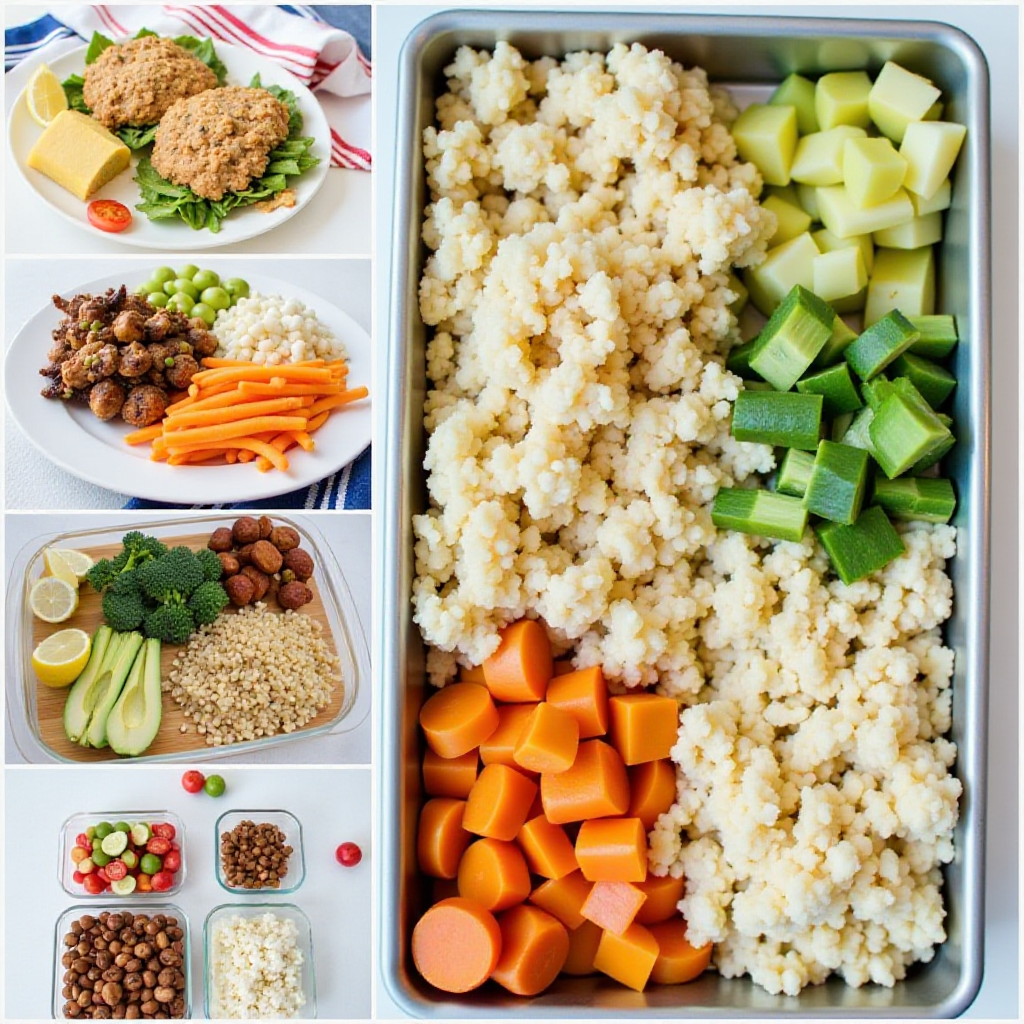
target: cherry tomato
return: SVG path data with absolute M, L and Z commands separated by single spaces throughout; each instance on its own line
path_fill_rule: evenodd
M 181 857 L 180 852 L 172 849 L 163 859 L 162 866 L 163 871 L 174 873 L 180 870 L 181 866 Z
M 107 876 L 110 881 L 115 881 L 125 878 L 128 872 L 127 866 L 120 860 L 113 860 L 106 866 L 105 871 Z
M 109 882 L 110 878 L 107 872 L 106 867 L 99 867 L 95 873 L 96 877 L 98 878 L 105 884 Z
M 205 782 L 205 776 L 200 772 L 196 770 L 190 770 L 185 772 L 182 778 L 182 784 L 184 789 L 190 793 L 197 793 L 203 790 Z
M 79 884 L 83 884 L 84 880 L 86 876 L 79 871 L 76 870 L 73 874 L 72 878 L 75 883 Z
M 337 847 L 335 854 L 337 861 L 343 866 L 352 867 L 358 864 L 362 858 L 362 852 L 360 848 L 357 844 L 350 842 L 344 842 Z
M 171 848 L 170 840 L 155 835 L 154 838 L 150 839 L 146 846 L 147 852 L 158 856 L 162 856 L 168 853 Z
M 77 835 L 75 841 L 77 846 L 90 851 L 92 847 L 92 842 L 89 836 L 84 832 Z
M 158 892 L 162 892 L 171 888 L 174 883 L 173 873 L 163 870 L 153 875 L 150 882 L 153 891 Z
M 225 781 L 221 775 L 212 775 L 205 780 L 204 788 L 206 793 L 212 797 L 219 797 L 225 792 L 226 786 Z
M 83 885 L 87 893 L 94 895 L 99 895 L 106 889 L 106 883 L 95 873 L 84 875 Z
M 117 233 L 125 230 L 132 223 L 132 214 L 128 207 L 117 201 L 108 199 L 97 199 L 89 203 L 87 207 L 87 216 L 91 225 L 105 232 Z
M 152 834 L 157 837 L 169 840 L 174 840 L 176 833 L 175 827 L 168 823 L 157 823 L 152 826 Z

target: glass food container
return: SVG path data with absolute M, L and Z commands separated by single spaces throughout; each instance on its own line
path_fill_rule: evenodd
M 302 546 L 313 557 L 316 567 L 312 582 L 324 610 L 317 615 L 332 635 L 340 665 L 343 691 L 305 727 L 295 731 L 221 746 L 208 746 L 192 725 L 186 733 L 179 732 L 180 711 L 169 696 L 164 699 L 163 724 L 148 753 L 132 758 L 121 758 L 109 749 L 95 750 L 70 742 L 64 734 L 62 712 L 67 690 L 46 688 L 37 682 L 31 667 L 31 654 L 42 633 L 77 626 L 78 611 L 63 624 L 48 626 L 37 622 L 28 605 L 27 596 L 33 582 L 44 573 L 43 552 L 50 546 L 88 550 L 119 545 L 128 525 L 106 526 L 39 537 L 23 547 L 10 563 L 6 599 L 6 673 L 5 688 L 7 713 L 17 749 L 29 762 L 82 763 L 129 761 L 148 763 L 193 762 L 257 751 L 309 737 L 350 732 L 366 718 L 371 704 L 370 662 L 367 639 L 343 571 L 321 532 L 307 520 L 302 523 L 274 514 L 274 525 L 290 526 L 298 532 Z M 237 515 L 180 516 L 141 524 L 145 533 L 161 539 L 193 537 L 197 544 L 219 527 L 231 526 Z M 83 593 L 94 598 L 89 585 L 83 583 Z
M 173 812 L 161 810 L 143 811 L 78 812 L 65 819 L 60 831 L 58 876 L 63 889 L 72 896 L 93 901 L 127 899 L 134 900 L 151 898 L 164 899 L 178 892 L 185 882 L 187 866 L 185 828 L 183 821 Z M 144 893 L 137 890 L 123 897 L 110 891 L 92 895 L 72 879 L 78 865 L 72 860 L 72 852 L 76 845 L 76 837 L 103 822 L 115 825 L 124 822 L 131 826 L 141 823 L 149 825 L 164 823 L 174 827 L 174 836 L 172 840 L 179 848 L 181 867 L 174 873 L 174 884 L 166 890 Z
M 250 920 L 268 914 L 293 922 L 297 930 L 297 943 L 302 959 L 299 982 L 304 1003 L 292 1019 L 315 1019 L 317 1015 L 315 967 L 311 926 L 308 917 L 299 907 L 291 903 L 260 903 L 221 904 L 209 912 L 204 924 L 204 941 L 205 1015 L 210 1018 L 225 1016 L 220 1005 L 219 987 L 222 983 L 213 954 L 213 938 L 218 927 L 234 917 Z
M 217 882 L 231 895 L 268 897 L 294 893 L 303 883 L 305 876 L 304 848 L 301 823 L 293 814 L 284 810 L 231 810 L 224 813 L 217 819 L 214 829 L 214 844 Z M 220 852 L 222 836 L 247 819 L 257 824 L 271 824 L 276 826 L 284 833 L 286 845 L 291 846 L 293 851 L 287 862 L 287 871 L 279 888 L 266 888 L 252 889 L 228 884 Z
M 64 985 L 63 978 L 66 970 L 61 961 L 67 949 L 63 939 L 71 930 L 72 923 L 86 915 L 97 917 L 103 912 L 120 913 L 131 912 L 144 914 L 150 917 L 160 914 L 177 919 L 178 925 L 183 931 L 183 940 L 184 945 L 180 968 L 185 977 L 185 984 L 183 994 L 185 1001 L 184 1020 L 192 1017 L 191 978 L 190 960 L 191 954 L 191 937 L 188 917 L 177 905 L 170 903 L 147 903 L 143 904 L 94 906 L 94 904 L 70 906 L 58 918 L 55 926 L 52 961 L 53 967 L 53 992 L 52 1015 L 55 1020 L 66 1019 L 63 1012 L 63 1004 L 67 1001 L 62 994 Z

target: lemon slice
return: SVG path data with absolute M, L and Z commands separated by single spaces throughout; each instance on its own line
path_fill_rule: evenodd
M 79 629 L 70 628 L 58 631 L 45 639 L 34 650 L 32 656 L 32 667 L 38 679 L 48 687 L 64 687 L 74 682 L 84 669 L 88 661 L 91 650 L 91 639 L 88 634 Z
M 34 615 L 43 621 L 53 623 L 63 622 L 73 614 L 78 606 L 78 590 L 65 580 L 55 576 L 45 576 L 34 582 L 29 595 L 29 605 Z
M 79 578 L 75 571 L 64 557 L 64 553 L 53 547 L 44 550 L 44 562 L 50 575 L 66 582 L 77 590 L 79 585 Z
M 88 572 L 94 566 L 94 560 L 88 555 L 83 552 L 73 549 L 48 549 L 55 551 L 67 565 L 79 582 L 84 581 Z
M 68 109 L 68 102 L 61 83 L 46 64 L 41 64 L 33 74 L 26 87 L 26 101 L 30 115 L 39 125 L 46 127 L 61 112 Z

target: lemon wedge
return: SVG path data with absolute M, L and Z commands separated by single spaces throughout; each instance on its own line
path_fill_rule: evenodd
M 79 583 L 85 580 L 87 574 L 94 564 L 94 560 L 88 555 L 83 552 L 73 549 L 48 549 L 55 551 L 76 577 Z
M 47 127 L 54 118 L 61 112 L 68 109 L 68 102 L 61 83 L 45 63 L 36 68 L 26 87 L 26 103 L 31 117 L 42 127 Z
M 73 614 L 78 606 L 78 590 L 67 581 L 56 576 L 45 576 L 34 582 L 29 595 L 29 605 L 34 615 L 43 621 L 51 623 L 63 622 Z
M 51 687 L 64 687 L 74 682 L 85 668 L 91 652 L 91 637 L 80 629 L 69 628 L 58 631 L 45 639 L 34 650 L 32 656 L 32 667 L 38 679 L 44 684 Z
M 44 551 L 44 562 L 50 575 L 64 581 L 77 590 L 80 582 L 77 573 L 66 560 L 62 552 L 52 546 Z

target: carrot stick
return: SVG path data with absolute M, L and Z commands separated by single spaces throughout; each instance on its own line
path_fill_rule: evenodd
M 252 362 L 252 360 L 237 360 L 215 357 L 204 357 L 200 363 L 206 368 L 221 368 L 252 367 L 260 365 Z M 312 359 L 286 364 L 290 366 L 308 366 L 321 367 L 325 365 L 325 360 L 322 358 Z
M 169 456 L 169 452 L 165 449 L 157 449 L 155 446 L 150 453 L 150 461 L 165 461 Z
M 293 431 L 289 434 L 295 442 L 306 451 L 312 451 L 315 446 L 315 442 L 306 431 Z
M 342 393 L 344 389 L 340 383 L 316 384 L 293 384 L 283 383 L 277 386 L 271 382 L 241 381 L 238 386 L 239 391 L 244 395 L 255 397 L 261 397 L 272 396 L 276 397 L 315 396 L 323 396 Z
M 163 420 L 164 431 L 190 426 L 209 426 L 241 419 L 251 416 L 258 416 L 294 410 L 313 404 L 313 397 L 288 397 L 259 402 L 245 402 L 243 395 L 234 391 L 231 403 L 225 399 L 225 405 L 219 408 L 210 408 L 199 410 L 188 410 Z
M 253 450 L 246 449 L 238 453 L 238 461 L 242 463 L 249 463 L 258 457 Z
M 228 449 L 225 453 L 225 459 L 228 464 L 235 464 L 237 461 L 239 453 L 238 449 Z
M 254 380 L 265 380 L 279 377 L 287 380 L 331 382 L 331 370 L 317 367 L 279 365 L 270 367 L 256 366 L 205 370 L 193 375 L 192 382 L 204 387 L 231 381 Z
M 186 397 L 166 407 L 165 411 L 165 415 L 170 415 L 185 408 L 192 406 L 195 402 L 197 400 L 186 392 Z
M 196 464 L 222 457 L 226 454 L 226 449 L 212 449 L 208 451 L 199 451 L 169 456 L 167 460 L 169 465 Z
M 306 432 L 311 434 L 325 423 L 330 414 L 330 409 L 311 417 L 307 423 Z
M 369 391 L 364 385 L 317 401 L 309 408 L 308 413 L 312 416 L 324 411 L 368 397 Z
M 237 450 L 251 450 L 266 457 L 274 467 L 283 471 L 288 469 L 288 461 L 282 453 L 266 442 L 253 437 L 237 437 L 231 439 L 231 443 Z M 206 442 L 198 442 L 170 449 L 172 454 L 184 454 L 223 446 L 216 441 L 208 441 Z
M 168 437 L 168 445 L 175 447 L 195 443 L 218 441 L 247 436 L 270 429 L 279 430 L 304 429 L 307 421 L 307 416 L 258 416 L 212 426 L 185 428 L 173 432 L 173 438 Z
M 162 423 L 156 423 L 133 432 L 126 435 L 125 440 L 129 445 L 134 445 L 143 443 L 159 436 L 162 431 Z

